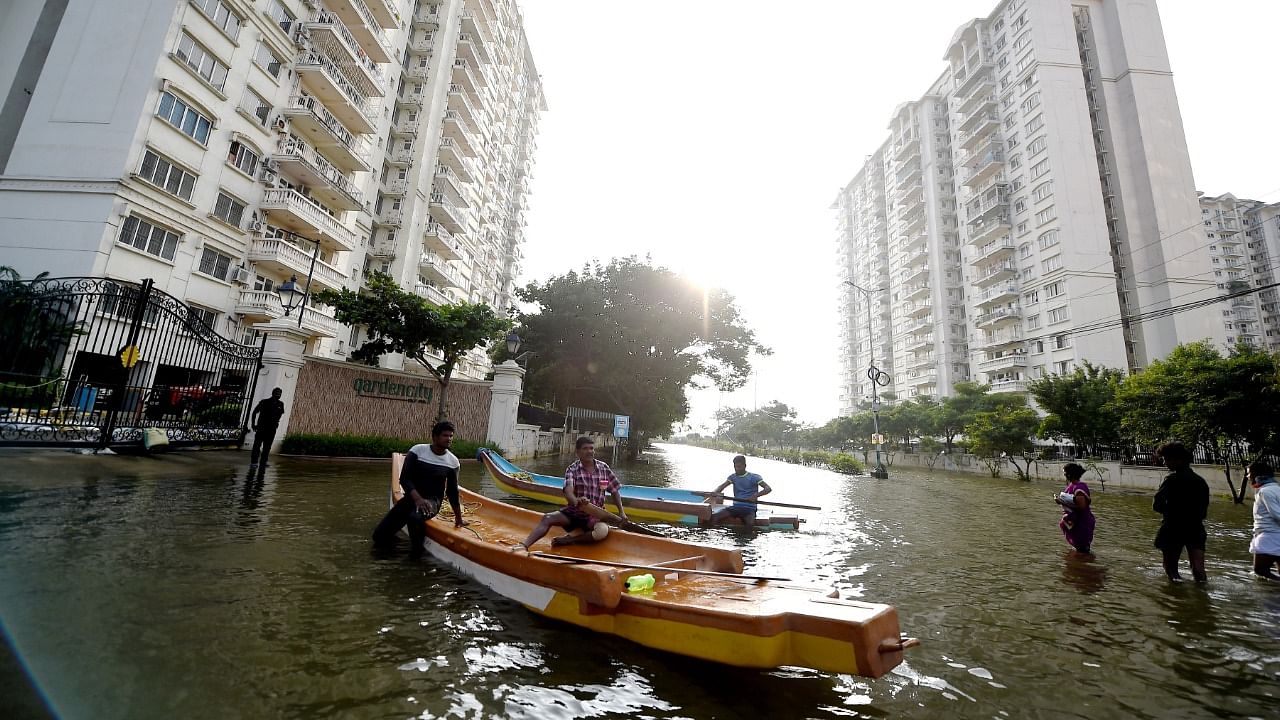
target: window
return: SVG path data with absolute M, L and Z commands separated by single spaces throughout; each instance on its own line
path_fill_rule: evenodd
M 1042 225 L 1055 219 L 1056 219 L 1056 207 L 1051 205 L 1042 210 L 1038 211 L 1035 215 L 1035 220 L 1037 225 Z
M 1026 211 L 1027 207 L 1027 200 L 1024 198 L 1017 198 L 1013 204 L 1013 208 L 1015 215 Z
M 246 174 L 252 176 L 255 174 L 259 160 L 259 155 L 246 145 L 237 140 L 231 142 L 227 159 L 227 162 Z
M 1024 93 L 1030 90 L 1036 83 L 1036 77 L 1034 74 L 1025 78 L 1017 84 L 1019 92 Z M 1019 66 L 1018 70 L 1021 71 L 1023 68 Z M 1032 56 L 1028 56 L 1030 59 Z
M 191 0 L 192 4 L 202 11 L 221 31 L 233 40 L 237 39 L 239 31 L 243 22 L 243 18 L 229 8 L 223 0 Z
M 212 215 L 221 220 L 238 228 L 241 226 L 243 215 L 246 205 L 242 202 L 235 199 L 224 192 L 220 192 L 216 201 Z
M 1047 141 L 1046 137 L 1042 135 L 1031 141 L 1028 145 L 1028 153 L 1032 155 L 1036 154 L 1045 150 L 1047 146 Z
M 134 215 L 130 215 L 123 224 L 118 242 L 135 248 L 143 252 L 163 259 L 173 261 L 179 237 L 177 233 L 153 224 Z
M 1047 312 L 1047 320 L 1048 324 L 1054 324 L 1064 322 L 1070 319 L 1069 310 L 1068 306 L 1063 306 L 1051 309 Z
M 1065 349 L 1070 347 L 1069 339 L 1067 335 L 1059 335 L 1054 337 L 1054 349 Z
M 1039 290 L 1031 290 L 1023 294 L 1023 304 L 1035 304 L 1039 302 Z
M 1064 361 L 1054 362 L 1055 374 L 1064 375 L 1068 374 L 1071 370 L 1072 360 L 1065 360 Z M 1069 347 L 1065 345 L 1061 347 Z M 1058 339 L 1064 339 L 1063 337 Z
M 121 286 L 111 281 L 103 284 L 103 291 L 97 311 L 103 314 L 118 317 L 124 319 L 131 319 L 134 315 L 139 299 L 139 290 L 131 286 Z M 143 323 L 154 323 L 159 315 L 158 304 L 153 300 L 148 302 L 143 314 Z
M 1022 282 L 1026 283 L 1033 279 L 1034 275 L 1034 267 L 1030 266 L 1022 269 L 1020 277 L 1021 277 Z
M 1024 182 L 1021 176 L 1020 176 L 1013 179 L 1010 185 L 1010 192 L 1015 193 L 1021 190 L 1024 186 Z
M 175 56 L 189 67 L 200 77 L 221 93 L 224 89 L 228 70 L 227 66 L 216 58 L 213 54 L 197 42 L 188 33 L 184 32 L 179 42 Z
M 1059 243 L 1059 233 L 1057 229 L 1054 229 L 1041 234 L 1038 239 L 1039 247 L 1042 251 Z
M 1049 161 L 1047 158 L 1037 163 L 1030 168 L 1030 176 L 1032 180 L 1039 178 L 1049 171 Z
M 255 51 L 253 60 L 256 65 L 262 69 L 273 78 L 278 78 L 282 67 L 283 63 L 265 43 L 260 41 Z
M 1021 103 L 1020 108 L 1023 113 L 1027 113 L 1040 105 L 1039 93 L 1037 92 L 1029 96 Z
M 213 122 L 207 117 L 196 110 L 190 105 L 169 92 L 162 92 L 157 115 L 182 132 L 203 145 L 207 145 Z
M 229 256 L 207 247 L 203 251 L 197 272 L 226 282 L 230 274 L 234 259 Z
M 251 88 L 246 88 L 245 94 L 242 100 L 241 107 L 244 111 L 254 118 L 261 125 L 266 126 L 272 109 L 271 103 L 269 103 Z
M 275 281 L 270 278 L 255 274 L 255 277 L 253 285 L 254 291 L 265 291 L 270 292 L 274 290 L 275 285 Z
M 1044 123 L 1042 114 L 1038 114 L 1026 123 L 1025 128 L 1028 134 L 1036 131 L 1042 127 Z
M 188 314 L 193 330 L 210 330 L 214 328 L 220 313 L 214 310 L 192 305 L 188 305 Z
M 1035 62 L 1035 58 L 1034 54 L 1028 54 L 1020 59 L 1017 64 L 1014 72 L 1020 74 Z
M 1053 185 L 1052 180 L 1039 185 L 1033 190 L 1032 197 L 1035 202 L 1038 202 L 1053 196 Z
M 163 190 L 184 200 L 190 201 L 196 179 L 196 175 L 179 167 L 167 158 L 158 154 L 151 150 L 147 150 L 144 154 L 139 176 L 149 183 Z
M 1028 316 L 1026 323 L 1027 328 L 1032 330 L 1040 328 L 1040 316 L 1038 315 Z
M 1018 154 L 1013 154 L 1009 159 L 1009 167 L 1011 170 L 1015 170 L 1021 167 L 1022 163 L 1021 156 Z
M 288 34 L 295 20 L 294 14 L 288 10 L 280 0 L 271 0 L 270 7 L 266 10 L 266 14 L 279 25 L 284 32 Z
M 1045 294 L 1047 298 L 1054 298 L 1063 295 L 1065 291 L 1065 287 L 1063 281 L 1060 280 L 1049 284 L 1044 287 Z
M 1059 270 L 1063 267 L 1061 255 L 1055 255 L 1055 256 L 1048 258 L 1043 261 L 1043 268 L 1046 273 Z
M 1013 44 L 1013 49 L 1017 52 L 1030 44 L 1030 32 L 1024 33 L 1015 40 Z
M 1024 259 L 1030 256 L 1031 252 L 1031 247 L 1029 243 L 1023 243 L 1019 248 L 1019 258 Z
M 1021 221 L 1016 225 L 1016 229 L 1015 231 L 1017 235 L 1025 234 L 1028 230 L 1028 223 L 1025 221 Z

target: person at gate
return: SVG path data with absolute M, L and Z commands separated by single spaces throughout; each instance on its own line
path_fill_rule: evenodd
M 251 452 L 250 465 L 258 465 L 260 457 L 262 467 L 266 467 L 269 452 L 273 443 L 281 419 L 285 411 L 285 406 L 281 399 L 283 390 L 278 387 L 272 390 L 270 397 L 262 399 L 251 413 L 251 427 L 255 434 Z
M 1179 563 L 1183 548 L 1185 547 L 1195 580 L 1202 583 L 1207 580 L 1205 564 L 1206 531 L 1203 522 L 1206 517 L 1210 498 L 1209 488 L 1205 480 L 1190 468 L 1192 453 L 1180 442 L 1169 442 L 1157 449 L 1156 455 L 1171 472 L 1162 482 L 1153 501 L 1153 510 L 1165 516 L 1153 542 L 1162 552 L 1164 569 L 1170 580 L 1180 581 Z
M 741 521 L 743 525 L 754 527 L 758 505 L 750 501 L 772 492 L 770 487 L 759 474 L 746 472 L 746 457 L 738 454 L 732 461 L 735 472 L 711 492 L 718 497 L 723 489 L 733 485 L 734 504 L 715 511 L 710 519 L 710 524 L 715 525 L 733 519 Z
M 425 523 L 439 513 L 444 498 L 447 497 L 453 512 L 455 526 L 462 527 L 469 524 L 464 520 L 459 500 L 458 479 L 459 461 L 450 449 L 456 430 L 455 426 L 446 420 L 433 425 L 431 444 L 418 444 L 411 447 L 405 457 L 399 480 L 404 493 L 402 498 L 392 507 L 376 528 L 372 537 L 375 546 L 385 548 L 395 546 L 398 531 L 407 525 L 411 544 L 410 558 L 420 557 L 424 549 Z
M 1250 551 L 1254 556 L 1253 570 L 1256 575 L 1267 579 L 1280 581 L 1280 576 L 1272 569 L 1280 560 L 1280 484 L 1277 484 L 1272 466 L 1264 461 L 1256 461 L 1248 466 L 1247 475 L 1255 489 L 1253 511 L 1253 533 L 1250 545 Z
M 1091 497 L 1089 487 L 1081 480 L 1085 473 L 1085 468 L 1077 463 L 1066 463 L 1061 470 L 1068 483 L 1063 493 L 1055 497 L 1055 501 L 1062 507 L 1062 516 L 1059 523 L 1059 527 L 1069 545 L 1080 553 L 1089 554 L 1094 534 L 1096 520 L 1091 509 Z
M 564 527 L 568 532 L 552 541 L 554 545 L 561 545 L 601 541 L 609 534 L 609 526 L 588 512 L 588 506 L 604 507 L 606 494 L 610 495 L 618 510 L 617 515 L 624 522 L 628 522 L 620 493 L 620 483 L 608 464 L 595 459 L 595 448 L 593 439 L 584 436 L 576 439 L 575 450 L 578 459 L 566 469 L 563 491 L 567 502 L 566 506 L 557 511 L 545 514 L 539 523 L 523 542 L 512 547 L 513 551 L 528 550 L 554 526 Z

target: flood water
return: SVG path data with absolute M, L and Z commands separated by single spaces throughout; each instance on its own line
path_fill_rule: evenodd
M 165 459 L 0 456 L 0 614 L 9 643 L 54 712 L 65 718 L 612 718 L 885 718 L 1276 718 L 1280 704 L 1280 587 L 1254 580 L 1248 567 L 1249 509 L 1215 497 L 1209 516 L 1208 587 L 1167 582 L 1151 542 L 1158 521 L 1145 494 L 1095 489 L 1096 557 L 1088 561 L 1065 552 L 1049 485 L 895 468 L 885 481 L 753 459 L 748 464 L 774 487 L 773 500 L 818 505 L 799 532 L 677 528 L 672 535 L 743 550 L 749 570 L 838 586 L 867 600 L 896 605 L 904 631 L 923 640 L 893 674 L 875 681 L 794 669 L 758 672 L 692 661 L 538 617 L 429 559 L 373 556 L 368 538 L 387 503 L 388 463 L 278 459 L 259 480 L 240 465 L 246 453 L 189 454 Z M 729 453 L 662 445 L 641 463 L 619 467 L 624 482 L 711 489 L 732 470 Z M 502 498 L 474 463 L 466 463 L 463 485 Z M 529 462 L 529 468 L 559 475 L 568 458 Z

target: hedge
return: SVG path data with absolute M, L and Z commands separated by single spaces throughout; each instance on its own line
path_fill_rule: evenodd
M 290 433 L 283 440 L 281 451 L 286 454 L 346 457 L 388 458 L 394 452 L 405 452 L 412 446 L 425 442 L 430 442 L 429 438 L 412 439 L 374 436 L 336 434 Z M 459 458 L 474 458 L 477 450 L 483 447 L 502 452 L 496 444 L 487 442 L 482 443 L 461 439 L 454 439 L 451 450 Z

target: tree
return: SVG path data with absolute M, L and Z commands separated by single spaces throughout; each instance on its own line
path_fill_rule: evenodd
M 1019 478 L 1025 481 L 1030 481 L 1030 462 L 1034 448 L 1032 438 L 1040 423 L 1039 416 L 1030 408 L 1025 406 L 1019 407 L 1006 405 L 993 410 L 976 413 L 964 430 L 970 444 L 970 452 L 983 459 L 993 477 L 998 477 L 1003 460 L 1007 458 L 1011 461 Z M 1016 459 L 1019 455 L 1027 458 L 1027 466 L 1019 466 Z
M 1023 406 L 1025 402 L 1020 395 L 1003 393 L 993 394 L 989 392 L 989 386 L 972 382 L 957 382 L 953 388 L 954 394 L 944 399 L 932 412 L 931 431 L 944 438 L 945 448 L 949 453 L 953 448 L 955 437 L 962 432 L 978 413 L 994 411 L 1001 408 Z
M 532 399 L 614 412 L 630 416 L 634 435 L 642 440 L 631 447 L 636 453 L 646 436 L 663 433 L 688 414 L 686 387 L 710 384 L 727 391 L 741 387 L 750 375 L 750 354 L 769 354 L 743 322 L 730 294 L 721 289 L 706 289 L 669 270 L 631 257 L 587 267 L 520 288 L 519 298 L 534 307 L 519 317 L 522 348 L 535 352 L 536 359 L 526 377 L 526 394 Z
M 1123 443 L 1120 413 L 1115 404 L 1116 395 L 1124 378 L 1124 373 L 1119 370 L 1096 366 L 1086 360 L 1069 374 L 1052 374 L 1033 381 L 1028 390 L 1047 415 L 1042 421 L 1039 431 L 1039 437 L 1069 440 L 1075 445 L 1082 457 L 1098 456 L 1101 446 L 1114 447 Z
M 727 408 L 717 411 L 716 419 L 720 422 L 718 435 L 744 446 L 771 445 L 781 447 L 799 425 L 793 421 L 796 413 L 785 404 L 775 400 L 769 404 L 753 411 L 737 408 Z
M 334 307 L 337 319 L 345 324 L 367 326 L 368 338 L 352 355 L 353 359 L 375 366 L 382 355 L 393 352 L 402 354 L 419 363 L 440 382 L 436 420 L 440 421 L 448 417 L 447 395 L 452 374 L 459 360 L 472 349 L 497 340 L 511 329 L 512 321 L 496 315 L 488 305 L 467 303 L 435 306 L 415 294 L 402 290 L 389 275 L 374 272 L 367 276 L 367 292 L 325 290 L 315 295 L 316 302 Z
M 71 339 L 84 333 L 81 322 L 76 319 L 76 302 L 73 295 L 46 285 L 47 273 L 40 273 L 30 281 L 23 281 L 17 271 L 7 266 L 0 266 L 0 347 L 5 348 L 0 363 L 0 402 L 13 405 L 32 404 L 40 407 L 53 404 L 61 391 L 51 379 L 59 375 L 58 370 Z
M 1224 474 L 1236 503 L 1243 503 L 1245 491 L 1243 480 L 1237 491 L 1230 469 L 1275 448 L 1280 425 L 1274 410 L 1280 397 L 1276 359 L 1263 351 L 1243 345 L 1237 346 L 1225 357 L 1207 341 L 1178 346 L 1166 359 L 1152 362 L 1148 368 L 1127 378 L 1119 388 L 1116 401 L 1123 428 L 1144 444 L 1153 445 L 1175 437 L 1189 446 L 1199 446 L 1224 463 Z

